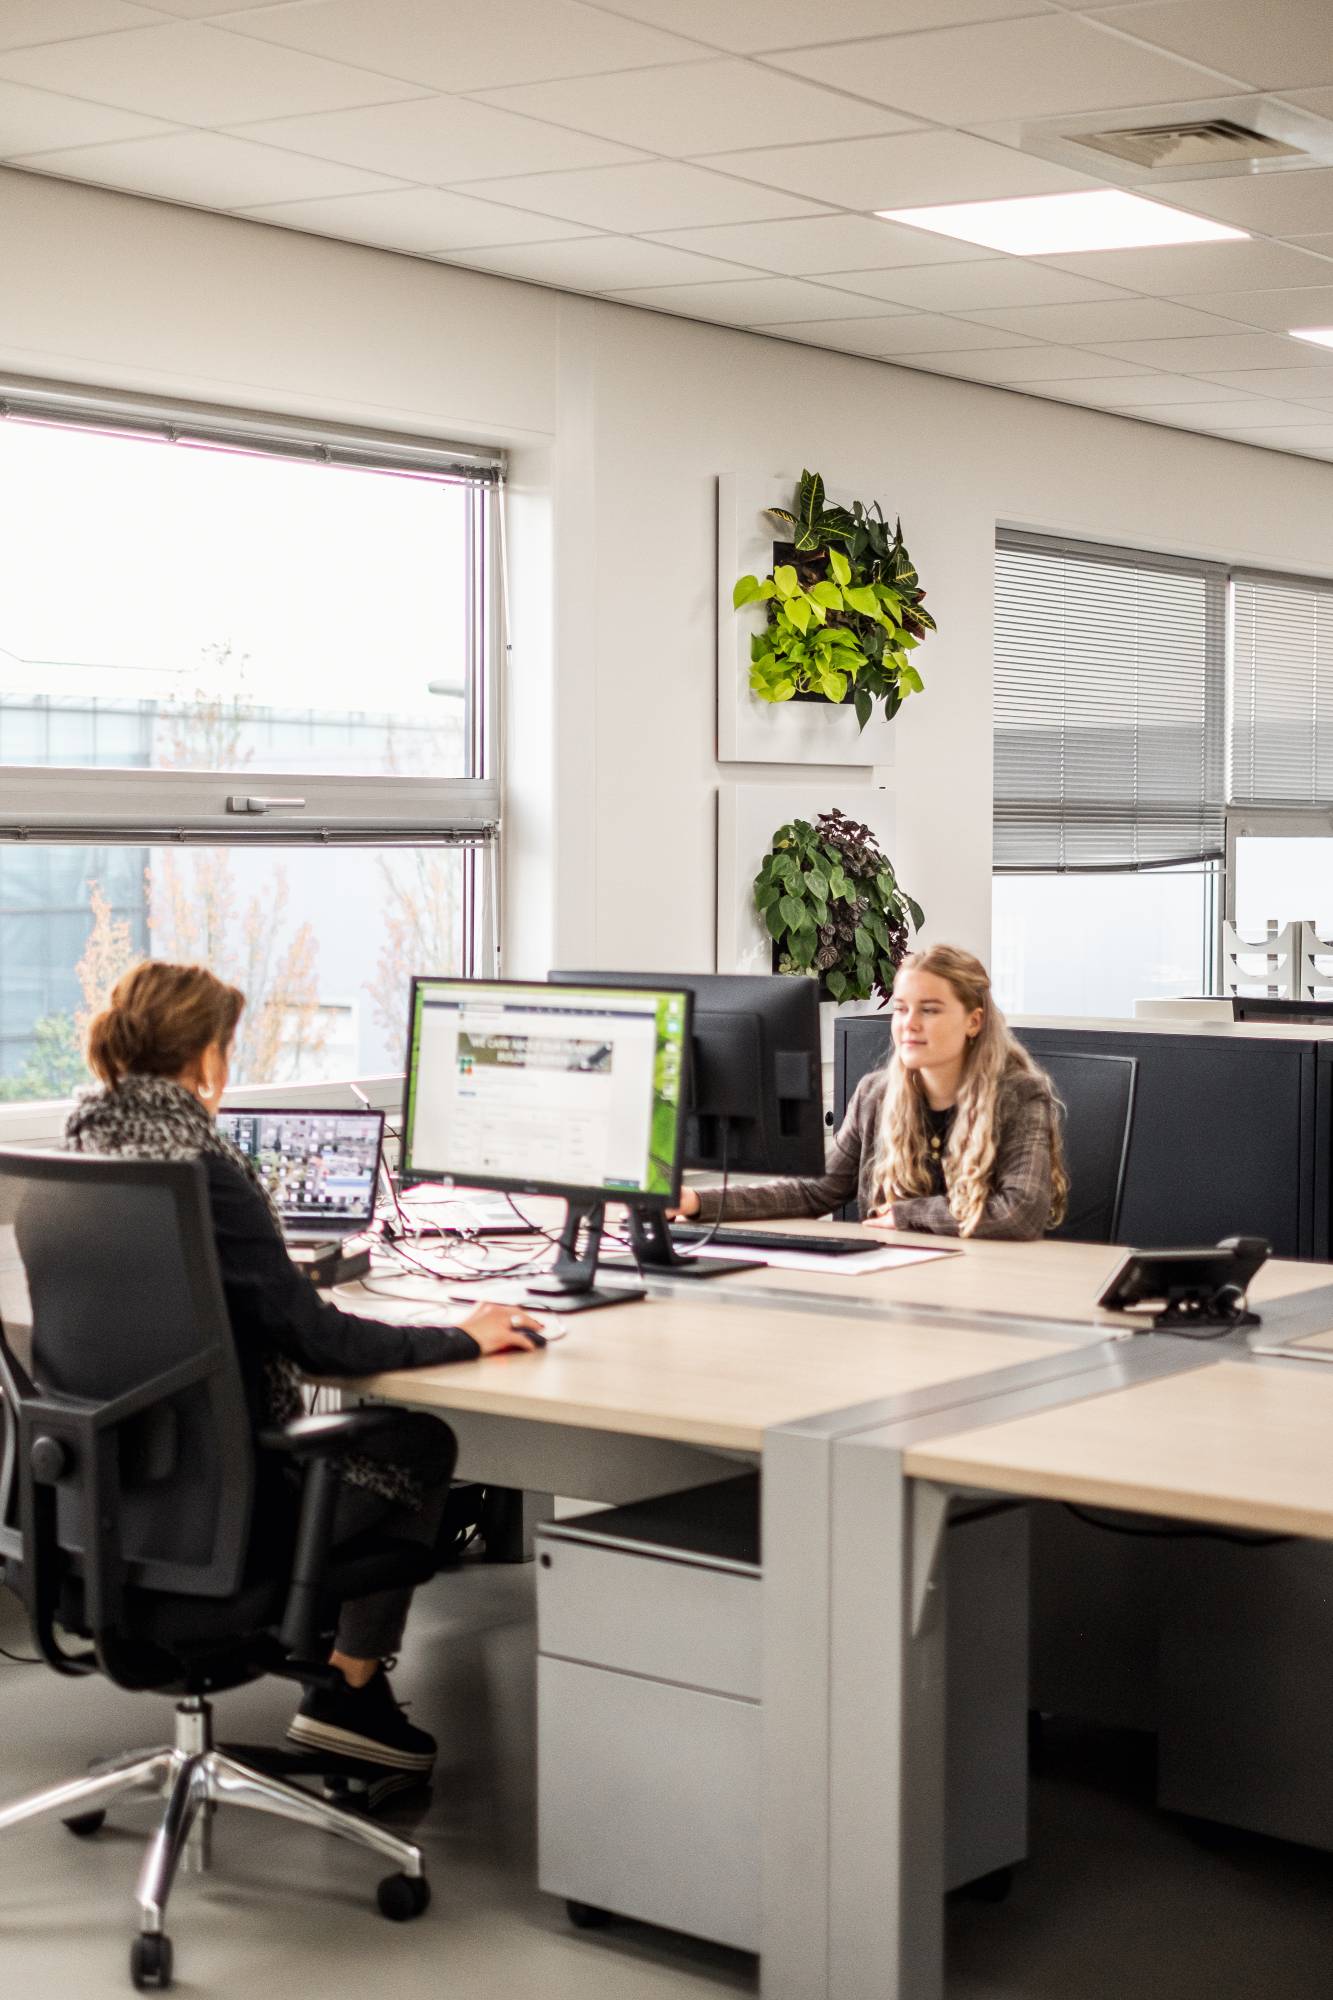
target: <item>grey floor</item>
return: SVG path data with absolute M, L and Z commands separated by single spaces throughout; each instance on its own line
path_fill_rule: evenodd
M 421 1596 L 396 1685 L 444 1747 L 433 1801 L 420 1824 L 435 1888 L 432 1909 L 417 1924 L 390 1926 L 372 1908 L 377 1863 L 322 1837 L 247 1815 L 219 1815 L 213 1874 L 179 1883 L 170 1917 L 179 1991 L 222 1994 L 261 1988 L 285 2000 L 318 2000 L 359 1990 L 392 1991 L 396 2000 L 666 2000 L 757 1992 L 754 1960 L 628 1923 L 594 1935 L 571 1932 L 562 1908 L 532 1886 L 532 1570 L 474 1568 L 439 1579 Z M 951 1903 L 949 2000 L 1325 2000 L 1333 1991 L 1333 1860 L 1243 1838 L 1213 1849 L 1150 1810 L 1142 1746 L 1055 1730 L 1033 1795 L 1034 1853 L 1006 1904 Z M 0 1839 L 0 1993 L 58 1989 L 75 1997 L 125 1994 L 130 1901 L 147 1809 L 135 1809 L 90 1842 L 48 1824 Z M 0 1659 L 0 1797 L 79 1771 L 90 1757 L 160 1739 L 169 1705 Z M 277 1737 L 288 1716 L 289 1690 L 273 1682 L 229 1697 L 220 1705 L 220 1735 L 234 1739 Z M 25 1651 L 22 1629 L 0 1592 L 0 1645 Z

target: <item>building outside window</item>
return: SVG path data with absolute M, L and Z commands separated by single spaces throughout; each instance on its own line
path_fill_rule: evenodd
M 79 1047 L 86 1022 L 119 972 L 144 954 L 204 962 L 248 993 L 234 1072 L 240 1084 L 309 1082 L 395 1071 L 402 1062 L 410 974 L 495 971 L 498 791 L 493 769 L 497 460 L 440 446 L 85 399 L 72 406 L 6 396 L 0 428 L 0 536 L 7 582 L 0 603 L 0 1101 L 63 1096 L 86 1078 Z

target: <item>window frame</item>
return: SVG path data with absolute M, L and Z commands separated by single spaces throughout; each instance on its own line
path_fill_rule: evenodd
M 504 630 L 502 488 L 506 456 L 496 449 L 251 410 L 109 392 L 76 384 L 0 378 L 0 421 L 16 420 L 159 440 L 184 447 L 211 446 L 358 469 L 434 473 L 468 487 L 466 599 L 467 638 L 464 734 L 469 769 L 459 777 L 153 770 L 53 765 L 0 767 L 0 842 L 123 845 L 455 847 L 464 848 L 464 976 L 500 972 L 501 684 Z M 240 801 L 299 799 L 301 808 L 247 808 Z

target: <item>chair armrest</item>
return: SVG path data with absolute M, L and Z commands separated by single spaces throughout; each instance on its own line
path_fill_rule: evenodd
M 362 1408 L 344 1412 L 300 1417 L 280 1428 L 260 1431 L 257 1441 L 260 1447 L 302 1460 L 334 1459 L 360 1447 L 376 1436 L 402 1425 L 402 1411 L 388 1408 Z

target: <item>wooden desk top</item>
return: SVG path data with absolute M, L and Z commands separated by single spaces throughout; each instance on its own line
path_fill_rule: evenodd
M 539 1354 L 505 1354 L 438 1368 L 396 1371 L 342 1385 L 391 1400 L 444 1409 L 466 1409 L 748 1452 L 758 1451 L 767 1427 L 1051 1355 L 1052 1340 L 893 1321 L 881 1323 L 820 1313 L 777 1312 L 736 1302 L 728 1306 L 691 1293 L 568 1317 L 568 1335 Z M 365 1295 L 365 1311 L 389 1317 L 388 1301 Z M 353 1288 L 343 1288 L 338 1300 L 349 1309 L 356 1304 Z
M 1226 1361 L 967 1433 L 942 1437 L 907 1450 L 904 1463 L 909 1474 L 938 1482 L 1267 1531 L 1333 1539 L 1333 1376 L 1278 1360 L 1252 1365 Z
M 884 1243 L 961 1249 L 959 1253 L 880 1273 L 839 1273 L 834 1259 L 827 1273 L 756 1267 L 753 1272 L 715 1282 L 767 1291 L 818 1294 L 834 1304 L 839 1297 L 928 1306 L 942 1310 L 999 1313 L 1037 1319 L 1069 1320 L 1112 1328 L 1142 1324 L 1144 1316 L 1103 1313 L 1094 1305 L 1097 1297 L 1127 1252 L 1121 1248 L 1061 1241 L 1006 1242 L 947 1239 L 914 1232 L 886 1232 Z M 1258 1275 L 1250 1292 L 1256 1304 L 1333 1284 L 1333 1265 L 1273 1259 Z M 785 1220 L 772 1227 L 796 1233 L 866 1233 L 847 1225 L 825 1221 L 807 1223 Z

